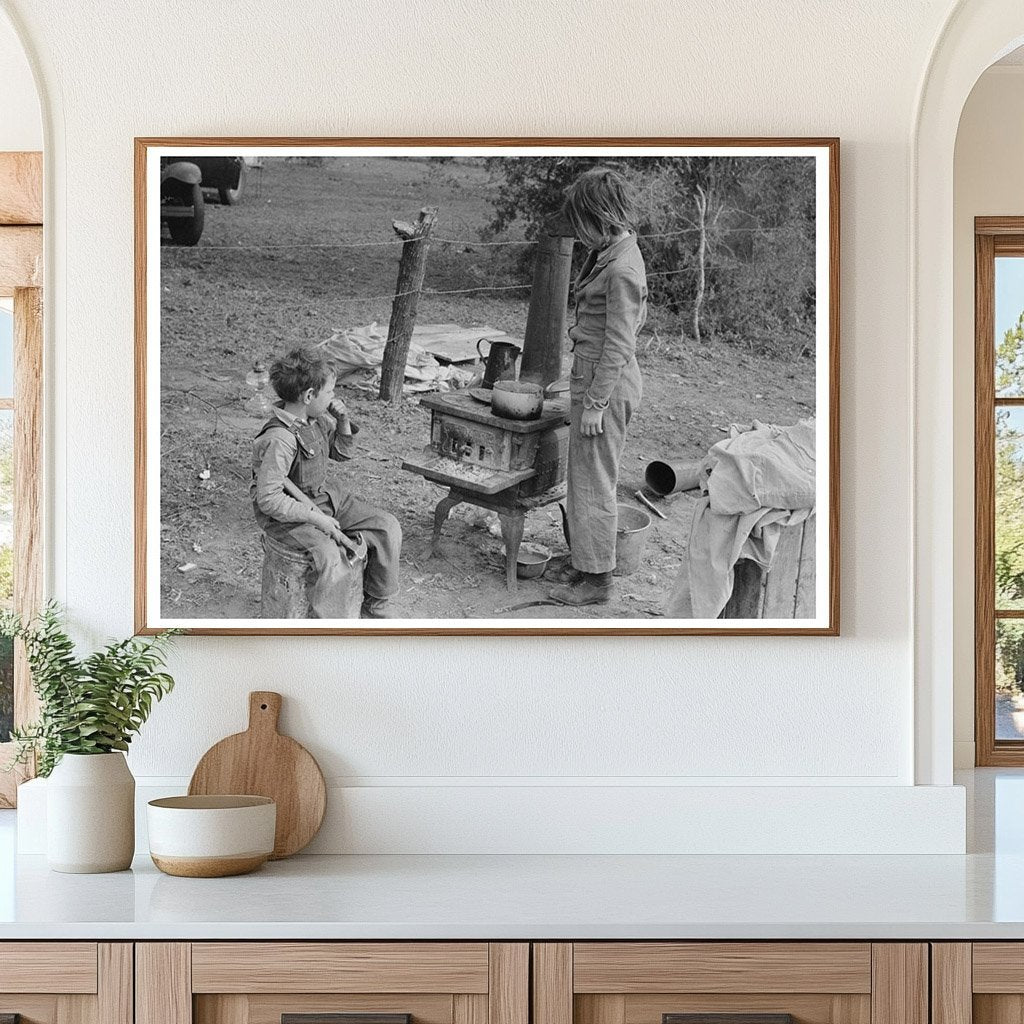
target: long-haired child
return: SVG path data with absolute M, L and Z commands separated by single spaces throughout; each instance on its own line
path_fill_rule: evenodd
M 631 184 L 616 170 L 599 167 L 584 172 L 566 189 L 564 210 L 577 236 L 590 249 L 576 282 L 576 318 L 568 333 L 572 343 L 573 358 L 570 380 L 570 430 L 567 481 L 567 508 L 571 561 L 566 583 L 553 589 L 551 597 L 566 605 L 579 606 L 608 603 L 612 595 L 617 525 L 617 490 L 619 467 L 630 421 L 642 398 L 642 381 L 636 357 L 637 335 L 646 318 L 647 285 L 645 266 L 633 229 L 636 221 L 636 204 Z

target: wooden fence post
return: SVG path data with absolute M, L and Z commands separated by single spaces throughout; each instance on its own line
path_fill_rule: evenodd
M 397 403 L 401 399 L 407 359 L 416 317 L 418 299 L 424 278 L 429 239 L 438 211 L 437 207 L 422 208 L 415 224 L 397 221 L 393 222 L 393 229 L 404 242 L 386 344 L 383 357 L 379 399 Z

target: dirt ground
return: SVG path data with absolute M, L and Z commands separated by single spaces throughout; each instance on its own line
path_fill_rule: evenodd
M 412 220 L 422 205 L 440 206 L 435 238 L 473 241 L 491 216 L 487 172 L 479 166 L 406 160 L 333 159 L 322 164 L 272 161 L 250 175 L 244 200 L 234 208 L 208 203 L 206 230 L 197 248 L 162 246 L 161 423 L 161 519 L 162 615 L 172 618 L 258 618 L 262 555 L 249 497 L 251 439 L 264 418 L 247 410 L 246 374 L 254 362 L 301 343 L 323 341 L 336 329 L 388 322 L 400 250 L 393 242 L 392 219 Z M 433 508 L 446 490 L 400 468 L 403 456 L 421 450 L 429 439 L 429 414 L 415 396 L 387 406 L 365 391 L 338 387 L 361 431 L 357 456 L 339 468 L 361 496 L 393 512 L 403 525 L 402 586 L 393 613 L 401 618 L 657 617 L 683 563 L 694 499 L 684 494 L 658 502 L 668 518 L 652 522 L 640 571 L 619 581 L 613 605 L 579 610 L 541 606 L 514 611 L 512 606 L 546 597 L 547 580 L 521 581 L 516 595 L 506 591 L 500 538 L 491 534 L 488 519 L 467 505 L 455 510 L 444 529 L 441 558 L 430 555 Z M 678 324 L 668 312 L 652 308 L 640 348 L 645 398 L 632 424 L 621 470 L 619 500 L 632 506 L 649 461 L 661 458 L 699 458 L 737 422 L 764 421 L 786 424 L 813 414 L 814 376 L 812 360 L 774 361 L 734 345 L 682 341 Z M 527 316 L 526 290 L 431 296 L 436 291 L 509 284 L 513 247 L 480 248 L 435 241 L 431 251 L 418 322 L 494 327 L 522 338 Z M 529 513 L 524 538 L 564 553 L 559 508 L 554 506 Z

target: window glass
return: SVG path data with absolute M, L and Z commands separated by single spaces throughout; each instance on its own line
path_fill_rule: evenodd
M 997 407 L 995 414 L 995 605 L 996 610 L 1024 609 L 1024 407 Z
M 1024 258 L 1013 256 L 995 258 L 995 386 L 997 398 L 1024 397 Z
M 9 310 L 0 305 L 0 398 L 13 398 L 13 313 Z
M 1024 622 L 1016 619 L 1001 619 L 996 621 L 996 740 L 1024 740 Z

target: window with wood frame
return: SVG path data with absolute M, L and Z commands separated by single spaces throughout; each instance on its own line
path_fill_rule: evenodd
M 40 153 L 0 153 L 0 606 L 12 607 L 24 617 L 32 617 L 40 608 L 42 591 L 42 237 L 42 158 Z M 0 643 L 0 767 L 5 767 L 15 754 L 9 730 L 35 718 L 36 707 L 23 650 Z M 0 806 L 14 806 L 17 784 L 28 772 L 0 772 Z

